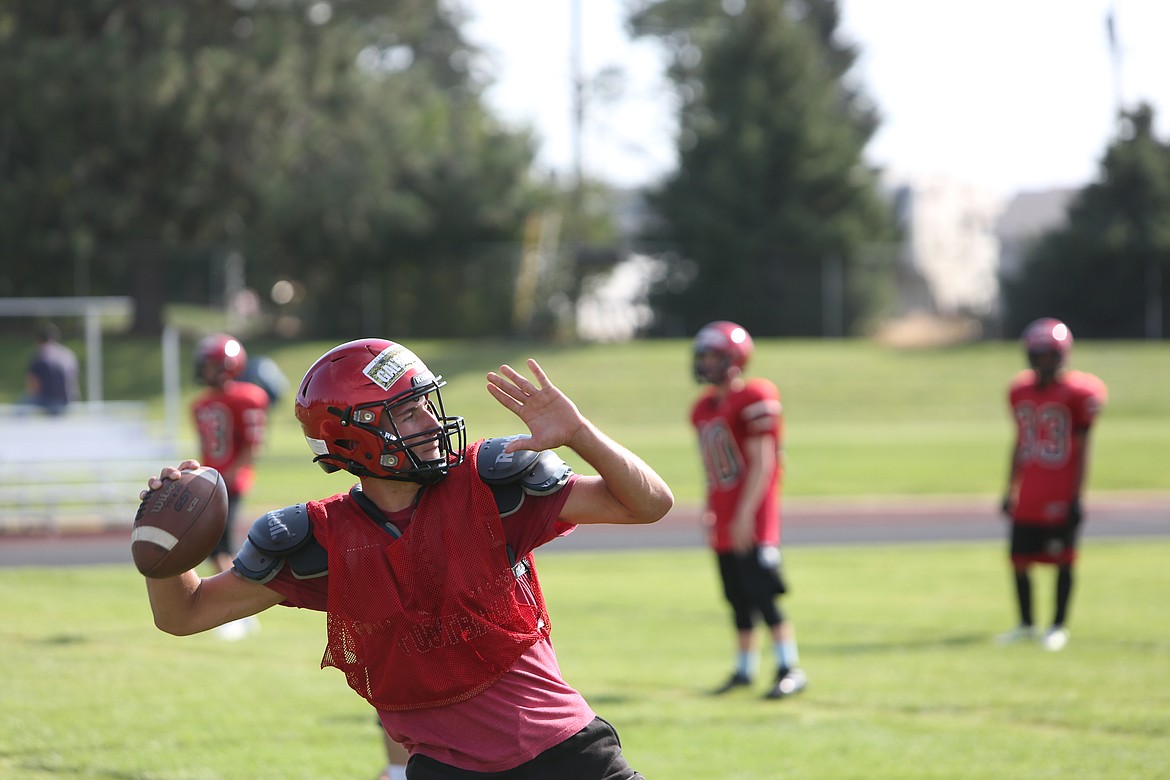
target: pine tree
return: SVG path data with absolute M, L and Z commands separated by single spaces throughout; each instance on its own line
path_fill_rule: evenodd
M 636 34 L 660 36 L 672 50 L 671 74 L 681 98 L 678 171 L 649 199 L 659 221 L 646 236 L 649 247 L 674 260 L 654 299 L 665 332 L 690 332 L 713 319 L 733 319 L 760 336 L 825 335 L 828 307 L 838 306 L 846 330 L 854 330 L 878 299 L 878 286 L 864 264 L 868 247 L 892 235 L 892 218 L 878 188 L 876 173 L 865 166 L 862 154 L 878 120 L 859 89 L 846 81 L 857 52 L 839 41 L 836 0 L 756 0 L 722 3 L 722 11 L 692 0 L 665 0 L 648 7 L 630 20 Z M 836 277 L 845 277 L 840 297 L 832 295 Z
M 1018 334 L 1029 321 L 1042 316 L 1054 316 L 1068 323 L 1077 336 L 1097 338 L 1164 338 L 1170 319 L 1165 303 L 1170 282 L 1170 144 L 1154 136 L 1154 111 L 1146 104 L 1122 115 L 1123 134 L 1104 152 L 1099 180 L 1081 191 L 1070 207 L 1066 226 L 1043 237 L 1025 258 L 1017 277 L 1003 280 L 1007 331 Z

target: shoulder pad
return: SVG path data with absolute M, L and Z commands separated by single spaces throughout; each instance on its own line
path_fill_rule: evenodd
M 478 451 L 477 466 L 480 477 L 490 485 L 513 483 L 541 454 L 530 450 L 520 450 L 510 453 L 505 453 L 504 448 L 507 443 L 521 437 L 516 435 L 508 437 L 500 437 L 484 440 Z
M 504 445 L 520 436 L 486 439 L 480 446 L 477 465 L 480 476 L 486 483 L 494 487 L 518 482 L 525 493 L 536 495 L 545 495 L 553 493 L 563 487 L 573 470 L 556 454 L 549 450 L 540 451 L 520 450 L 510 453 L 504 453 Z
M 520 484 L 525 492 L 534 495 L 547 495 L 557 492 L 565 485 L 572 473 L 571 467 L 552 451 L 547 450 L 540 452 L 535 462 L 520 477 Z
M 552 451 L 542 451 L 520 450 L 513 453 L 503 453 L 503 447 L 519 436 L 488 439 L 481 444 L 477 461 L 478 472 L 483 481 L 491 487 L 502 517 L 506 517 L 519 509 L 525 494 L 544 495 L 554 493 L 564 485 L 572 473 L 571 468 Z
M 248 533 L 248 540 L 265 552 L 286 555 L 298 549 L 312 534 L 312 525 L 307 510 L 307 505 L 302 503 L 269 512 L 255 521 Z
M 254 522 L 240 551 L 233 562 L 233 569 L 243 578 L 263 584 L 271 580 L 288 561 L 294 576 L 303 579 L 327 574 L 327 554 L 312 535 L 312 524 L 304 503 L 269 512 Z

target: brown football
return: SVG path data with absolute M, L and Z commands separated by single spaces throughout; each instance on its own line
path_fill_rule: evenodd
M 207 559 L 222 535 L 226 525 L 228 500 L 226 486 L 220 473 L 214 468 L 203 466 L 183 471 L 179 479 L 167 481 L 162 487 L 150 493 L 140 504 L 133 526 L 131 541 L 132 558 L 139 572 L 150 578 L 163 578 L 175 576 L 195 567 Z

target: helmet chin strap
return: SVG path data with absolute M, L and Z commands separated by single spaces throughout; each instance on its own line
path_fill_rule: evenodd
M 438 483 L 446 474 L 445 467 L 451 465 L 448 453 L 450 449 L 450 441 L 441 427 L 420 434 L 434 437 L 407 447 L 402 439 L 387 431 L 382 432 L 384 445 L 397 444 L 393 451 L 384 449 L 380 464 L 384 469 L 395 470 L 399 464 L 387 464 L 386 459 L 391 456 L 400 459 L 404 459 L 411 465 L 405 472 L 386 475 L 370 475 L 378 478 L 412 482 L 425 485 Z M 429 443 L 433 440 L 438 445 L 439 457 L 432 459 L 423 459 L 416 454 L 411 447 Z

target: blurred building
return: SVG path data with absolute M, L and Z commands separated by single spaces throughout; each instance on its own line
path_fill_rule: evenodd
M 893 193 L 896 216 L 903 231 L 898 280 L 901 313 L 922 312 L 944 316 L 967 315 L 983 319 L 996 309 L 998 298 L 999 243 L 995 227 L 1003 208 L 1002 200 L 997 196 L 974 186 L 942 177 L 929 177 L 906 182 L 896 187 Z
M 1001 277 L 1011 278 L 1017 274 L 1024 258 L 1039 237 L 1048 232 L 1061 228 L 1066 224 L 1068 207 L 1080 190 L 1066 188 L 1019 193 L 1010 199 L 997 220 L 996 231 L 1000 246 L 999 259 L 999 270 Z
M 903 234 L 898 271 L 899 317 L 926 315 L 944 319 L 969 319 L 989 326 L 1000 318 L 1000 279 L 1013 277 L 1036 241 L 1046 233 L 1061 228 L 1067 221 L 1067 209 L 1079 190 L 1071 188 L 1021 192 L 1005 199 L 972 185 L 938 176 L 904 181 L 891 188 L 895 209 Z
M 1024 192 L 1005 198 L 971 184 L 940 176 L 888 180 L 886 189 L 903 235 L 897 249 L 897 310 L 890 328 L 901 334 L 891 340 L 906 344 L 942 334 L 949 341 L 969 340 L 995 334 L 1000 316 L 1000 279 L 1015 275 L 1028 252 L 1043 234 L 1061 228 L 1067 221 L 1067 208 L 1080 190 L 1069 188 Z M 585 280 L 576 310 L 579 337 L 592 341 L 620 341 L 635 337 L 649 325 L 652 317 L 648 301 L 650 286 L 663 267 L 649 257 L 622 250 L 617 251 L 617 262 Z M 632 237 L 651 218 L 640 192 L 623 190 L 612 199 L 613 217 L 621 241 Z
M 661 270 L 661 262 L 645 255 L 630 253 L 606 273 L 587 278 L 576 308 L 578 338 L 594 342 L 619 342 L 631 340 L 651 325 L 654 316 L 649 304 L 650 287 Z

